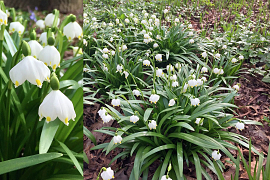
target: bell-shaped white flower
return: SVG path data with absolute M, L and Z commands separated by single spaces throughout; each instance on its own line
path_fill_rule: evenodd
M 120 72 L 121 74 L 123 67 L 123 66 L 118 64 L 116 69 L 118 70 L 115 72 Z
M 201 79 L 204 83 L 205 82 L 207 81 L 206 77 L 202 77 Z
M 191 104 L 191 106 L 198 106 L 200 104 L 200 100 L 197 98 L 192 99 L 194 98 L 190 98 Z
M 116 24 L 119 24 L 119 19 L 114 20 L 116 21 Z
M 47 32 L 44 32 L 40 35 L 39 40 L 44 48 L 47 44 Z
M 98 112 L 99 116 L 103 119 L 103 118 L 106 114 L 106 112 L 107 112 L 105 108 L 101 108 Z
M 234 63 L 236 63 L 238 60 L 236 58 L 232 58 L 231 62 Z
M 197 80 L 193 79 L 192 79 L 188 81 L 188 85 L 192 88 L 195 86 L 199 85 L 197 84 Z
M 235 126 L 236 126 L 236 129 L 238 129 L 242 131 L 244 128 L 244 123 L 238 122 L 237 122 Z
M 221 68 L 219 73 L 220 75 L 224 74 L 224 70 L 222 69 Z
M 126 18 L 124 21 L 126 22 L 124 23 L 128 23 L 126 24 L 130 23 L 129 19 Z
M 37 21 L 36 22 L 36 26 L 40 28 L 40 29 L 44 29 L 45 28 L 45 24 L 44 20 L 39 20 Z
M 178 70 L 181 69 L 181 65 L 182 66 L 179 62 L 175 64 L 175 66 Z
M 188 85 L 186 82 L 183 88 L 183 93 L 185 93 L 187 91 Z
M 174 99 L 171 99 L 169 102 L 168 106 L 174 106 L 175 102 L 176 103 Z
M 212 152 L 212 158 L 215 160 L 219 160 L 221 158 L 221 154 L 217 151 L 216 150 Z
M 136 95 L 138 97 L 140 95 L 140 91 L 138 90 L 133 90 L 133 95 Z
M 156 60 L 160 62 L 162 61 L 162 54 L 157 54 L 155 57 Z
M 114 178 L 114 172 L 111 168 L 110 166 L 108 169 L 107 167 L 105 172 L 104 170 L 101 174 L 102 179 L 105 180 L 110 180 Z
M 108 48 L 105 48 L 101 51 L 104 53 L 109 53 L 109 52 Z
M 239 60 L 243 60 L 244 58 L 243 54 L 242 56 L 241 54 L 239 57 Z
M 108 54 L 103 54 L 102 57 L 106 59 L 110 58 L 109 57 Z
M 177 76 L 175 74 L 171 76 L 170 79 L 171 80 L 176 81 L 177 80 Z
M 79 49 L 79 47 L 72 47 L 73 50 L 73 55 L 75 57 L 75 54 L 76 56 L 79 56 L 82 55 L 84 53 L 82 52 L 82 48 Z M 76 55 L 77 52 L 77 55 Z M 79 50 L 78 50 L 79 49 Z
M 4 12 L 1 10 L 0 11 L 0 25 L 4 25 L 2 24 L 7 25 L 8 19 L 8 15 Z
M 141 23 L 145 25 L 147 24 L 147 21 L 146 20 L 142 20 Z
M 34 56 L 32 57 L 37 58 L 39 53 L 40 53 L 43 48 L 36 40 L 32 40 L 27 43 L 29 44 L 31 51 L 31 56 Z
M 52 90 L 44 99 L 39 108 L 39 109 L 38 113 L 41 121 L 44 116 L 46 118 L 46 122 L 49 123 L 50 121 L 54 121 L 57 117 L 65 124 L 68 126 L 69 124 L 68 122 L 71 118 L 74 122 L 75 120 L 76 115 L 72 101 L 67 97 L 59 90 Z
M 196 119 L 195 123 L 202 126 L 203 125 L 203 121 L 200 121 L 203 119 L 199 118 L 196 118 Z M 200 124 L 200 122 L 201 122 L 201 123 Z
M 174 22 L 177 22 L 175 23 L 180 22 L 178 18 L 175 18 Z
M 113 27 L 113 23 L 111 23 L 107 24 L 111 27 Z
M 152 120 L 150 121 L 152 122 L 149 122 L 148 126 L 150 130 L 152 129 L 156 129 L 157 123 L 156 125 L 156 121 Z
M 83 32 L 81 26 L 75 21 L 76 22 L 71 22 L 66 25 L 63 29 L 63 34 L 67 37 L 69 41 L 72 41 L 76 36 L 79 40 L 80 39 L 83 37 Z
M 167 179 L 167 175 L 163 175 L 161 178 L 161 180 L 172 180 L 169 176 Z
M 179 83 L 176 81 L 175 80 L 172 84 L 172 87 L 176 87 L 179 86 Z
M 218 59 L 220 58 L 220 54 L 218 53 L 213 56 Z
M 201 73 L 205 73 L 209 71 L 208 70 L 206 67 L 202 67 L 201 72 Z
M 164 11 L 164 14 L 168 13 L 168 10 L 166 9 L 164 9 L 163 13 Z
M 192 30 L 191 33 L 190 31 L 188 35 L 190 36 L 194 35 L 193 34 Z
M 194 41 L 195 40 L 191 39 L 189 41 L 190 44 L 194 43 Z
M 197 86 L 199 86 L 203 85 L 203 81 L 204 80 L 200 79 L 195 80 L 197 81 Z
M 156 76 L 159 77 L 163 76 L 163 70 L 161 69 L 157 69 L 156 72 Z
M 170 64 L 166 66 L 167 71 L 169 72 L 174 71 L 174 67 Z
M 220 73 L 220 69 L 216 68 L 214 68 L 213 73 L 215 74 L 219 74 Z
M 112 104 L 114 106 L 120 106 L 120 99 L 112 99 L 111 105 Z
M 149 27 L 149 30 L 152 31 L 153 31 L 154 28 L 153 27 Z M 152 22 L 152 19 L 148 20 L 150 21 L 151 20 Z
M 22 84 L 27 80 L 32 84 L 36 85 L 41 88 L 44 80 L 49 81 L 50 74 L 50 70 L 48 68 L 43 62 L 39 61 L 33 57 L 31 56 L 27 56 L 12 68 L 9 72 L 10 77 L 12 82 L 15 84 L 15 88 Z
M 38 59 L 43 62 L 44 62 L 45 65 L 52 67 L 53 71 L 55 71 L 57 67 L 60 67 L 60 59 L 61 59 L 59 51 L 53 46 L 47 45 L 46 47 L 41 50 L 38 56 Z
M 161 36 L 159 34 L 158 36 L 157 34 L 156 39 L 161 40 Z
M 106 123 L 112 120 L 113 119 L 111 115 L 104 113 L 106 114 L 102 117 L 103 123 Z
M 119 135 L 115 136 L 114 135 L 113 140 L 114 144 L 120 143 L 121 145 L 122 137 Z
M 204 52 L 201 54 L 203 58 L 206 58 L 207 57 L 207 53 L 205 52 Z
M 126 71 L 125 71 L 123 73 L 125 76 L 126 79 L 129 75 L 130 74 Z
M 45 18 L 44 22 L 46 26 L 51 27 L 52 27 L 54 21 L 55 15 L 53 13 L 49 13 Z M 55 26 L 58 26 L 60 22 L 60 20 L 58 17 L 57 21 L 57 25 Z
M 144 60 L 143 63 L 143 65 L 148 66 L 150 66 L 150 61 L 148 60 Z
M 223 45 L 222 48 L 223 49 L 227 49 L 227 45 Z
M 133 18 L 134 23 L 137 24 L 139 22 L 138 18 L 134 17 L 136 18 Z
M 130 118 L 130 122 L 136 123 L 139 119 L 139 117 L 134 115 L 133 114 Z
M 14 31 L 18 32 L 19 35 L 22 35 L 25 29 L 25 27 L 19 22 L 12 22 L 10 23 L 9 32 L 11 33 L 16 32 Z
M 122 49 L 124 52 L 127 48 L 127 46 L 125 45 L 124 46 L 123 44 Z
M 234 85 L 233 88 L 234 89 L 238 91 L 239 91 L 240 88 L 239 85 Z
M 152 94 L 149 99 L 149 100 L 152 104 L 154 101 L 155 105 L 158 100 L 159 100 L 160 96 L 156 94 Z

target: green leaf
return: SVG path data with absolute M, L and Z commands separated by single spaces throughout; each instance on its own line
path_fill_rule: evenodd
M 35 165 L 57 158 L 58 158 L 64 155 L 60 153 L 47 153 L 45 154 L 40 154 L 24 157 L 22 157 L 5 161 L 1 162 L 0 163 L 0 174 L 8 173 L 9 172 Z
M 144 114 L 144 122 L 146 122 L 150 116 L 153 109 L 154 108 L 150 108 L 146 109 L 146 110 Z
M 96 140 L 93 134 L 84 126 L 83 127 L 83 132 L 96 146 Z

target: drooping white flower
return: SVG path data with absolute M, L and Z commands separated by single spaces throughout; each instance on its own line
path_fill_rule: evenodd
M 150 61 L 148 60 L 143 60 L 143 65 L 148 66 L 150 66 Z
M 152 20 L 153 19 L 156 19 L 156 15 L 152 14 L 154 15 L 151 15 Z
M 221 154 L 217 151 L 216 150 L 212 152 L 212 158 L 215 160 L 219 160 L 221 158 Z
M 133 114 L 130 118 L 130 122 L 136 123 L 139 119 L 139 117 L 134 115 Z
M 193 87 L 198 85 L 196 80 L 194 79 L 192 79 L 188 81 L 188 84 L 192 89 Z
M 238 122 L 237 122 L 235 126 L 236 126 L 236 129 L 238 129 L 242 131 L 244 128 L 244 123 Z
M 112 116 L 108 114 L 106 114 L 102 117 L 103 123 L 106 123 L 112 120 Z
M 108 54 L 103 54 L 102 57 L 106 59 L 108 59 L 109 55 L 108 57 Z
M 178 70 L 179 69 L 181 68 L 181 64 L 179 62 L 175 64 L 175 66 Z
M 243 54 L 242 56 L 241 54 L 239 57 L 239 60 L 243 60 L 244 58 Z
M 150 121 L 152 122 L 149 122 L 148 126 L 150 130 L 152 129 L 156 129 L 157 123 L 156 125 L 156 121 L 152 120 Z
M 172 180 L 169 176 L 167 179 L 167 175 L 163 175 L 161 178 L 161 180 Z
M 137 24 L 138 22 L 138 18 L 134 17 L 136 18 L 133 18 L 134 23 Z
M 163 76 L 163 70 L 161 69 L 157 69 L 156 72 L 156 76 L 159 77 Z
M 167 71 L 170 72 L 174 70 L 174 67 L 170 64 L 166 66 Z
M 238 60 L 236 58 L 232 58 L 231 62 L 234 63 L 236 63 Z
M 120 72 L 121 74 L 123 67 L 123 66 L 118 64 L 117 67 L 117 71 L 115 72 Z
M 83 43 L 86 47 L 88 43 L 86 39 L 83 39 Z
M 146 20 L 142 20 L 141 23 L 145 25 L 147 24 L 147 21 Z
M 103 118 L 106 114 L 106 112 L 107 112 L 105 108 L 101 108 L 98 112 L 99 116 L 103 119 Z
M 190 30 L 192 28 L 192 24 L 189 24 L 188 27 Z
M 103 69 L 104 71 L 108 71 L 108 67 L 103 63 Z
M 166 9 L 164 9 L 163 13 L 164 11 L 164 14 L 168 13 L 168 10 Z
M 125 21 L 125 23 L 128 23 L 126 24 L 130 23 L 129 19 L 126 18 Z
M 114 20 L 116 21 L 116 24 L 119 24 L 119 19 Z
M 45 24 L 44 20 L 39 20 L 37 21 L 36 22 L 36 27 L 37 25 L 40 29 L 44 29 L 45 28 Z
M 111 55 L 115 55 L 115 51 L 111 50 L 110 53 Z
M 179 86 L 179 83 L 176 81 L 175 80 L 172 84 L 172 87 L 176 87 Z
M 238 91 L 239 91 L 240 88 L 239 85 L 234 85 L 233 88 L 234 89 Z
M 197 86 L 199 86 L 203 85 L 203 80 L 201 79 L 197 79 Z
M 39 109 L 38 113 L 41 121 L 44 116 L 46 118 L 46 122 L 49 123 L 50 121 L 54 121 L 57 117 L 66 125 L 68 126 L 69 124 L 68 122 L 71 118 L 74 122 L 75 120 L 76 115 L 72 101 L 68 98 L 59 90 L 52 90 L 44 99 L 39 108 Z
M 150 39 L 144 39 L 144 41 L 143 42 L 147 44 L 150 42 Z
M 169 102 L 168 106 L 174 106 L 175 102 L 176 103 L 174 99 L 171 99 Z
M 203 58 L 206 58 L 207 57 L 207 53 L 205 52 L 204 52 L 201 54 Z
M 4 25 L 2 24 L 7 25 L 8 20 L 8 16 L 7 13 L 6 13 L 1 10 L 0 11 L 0 25 Z
M 111 37 L 110 40 L 111 43 L 113 41 L 113 37 Z
M 72 41 L 75 37 L 79 39 L 81 39 L 83 36 L 83 32 L 81 26 L 75 21 L 76 22 L 71 22 L 66 25 L 63 29 L 63 33 L 67 38 L 70 41 Z
M 189 36 L 192 36 L 193 34 L 192 30 L 190 33 L 189 31 Z
M 130 74 L 126 71 L 125 71 L 123 73 L 125 76 L 126 79 L 129 75 Z
M 40 35 L 39 40 L 44 48 L 47 44 L 47 32 L 44 32 Z
M 205 73 L 209 71 L 208 70 L 206 67 L 202 67 L 201 72 L 201 73 Z
M 186 82 L 183 88 L 183 93 L 185 93 L 188 87 L 188 84 Z
M 154 43 L 153 46 L 153 48 L 157 48 L 159 45 L 156 43 Z
M 38 56 L 38 55 L 43 48 L 36 40 L 32 40 L 27 43 L 29 44 L 31 51 L 31 56 L 33 56 L 35 58 L 39 57 Z
M 150 38 L 149 34 L 144 34 L 144 38 L 146 39 Z
M 51 27 L 52 27 L 54 21 L 55 15 L 53 13 L 49 13 L 45 18 L 44 22 L 46 26 Z M 60 22 L 60 20 L 58 17 L 56 26 L 58 26 Z
M 157 35 L 156 38 L 157 39 L 161 40 L 161 36 L 159 35 Z
M 79 49 L 79 47 L 72 47 L 73 50 L 73 55 L 75 57 L 75 54 L 76 56 L 79 56 L 82 55 L 84 53 L 82 52 L 82 48 Z M 76 53 L 78 54 L 76 55 Z M 78 49 L 79 49 L 79 50 Z M 77 52 L 78 51 L 78 52 Z
M 133 90 L 133 95 L 136 95 L 138 97 L 140 95 L 140 91 L 138 90 Z
M 113 23 L 110 22 L 108 25 L 111 27 L 113 27 Z
M 160 97 L 160 96 L 156 94 L 152 94 L 149 99 L 149 100 L 152 104 L 154 102 L 156 104 Z
M 216 68 L 215 67 L 213 71 L 215 75 L 216 74 L 219 74 L 220 73 L 220 69 Z
M 219 73 L 220 75 L 224 74 L 224 70 L 222 69 L 221 68 Z
M 36 85 L 41 88 L 44 80 L 49 81 L 50 74 L 50 70 L 48 68 L 43 62 L 39 61 L 33 57 L 31 56 L 27 56 L 17 64 L 9 71 L 9 75 L 11 79 L 11 81 L 15 84 L 15 88 L 22 84 L 27 80 L 31 83 L 31 84 Z
M 191 106 L 195 106 L 199 105 L 200 101 L 198 98 L 193 98 L 195 99 L 191 98 L 190 97 L 191 105 Z
M 194 41 L 195 40 L 191 39 L 189 41 L 190 44 L 194 43 Z
M 223 49 L 227 49 L 227 45 L 223 45 L 222 48 Z
M 61 59 L 59 51 L 53 46 L 47 45 L 46 47 L 42 49 L 38 55 L 38 59 L 43 62 L 44 62 L 45 65 L 52 67 L 53 71 L 55 71 L 57 67 L 60 67 L 60 59 Z
M 175 74 L 171 76 L 170 75 L 170 80 L 176 81 L 177 80 L 177 76 Z
M 134 14 L 131 12 L 129 16 L 132 17 L 133 17 Z
M 16 32 L 14 31 L 18 32 L 19 35 L 22 35 L 25 29 L 25 27 L 19 22 L 12 22 L 10 23 L 9 32 L 11 33 Z
M 175 23 L 179 22 L 179 19 L 178 18 L 175 18 L 174 22 L 177 22 Z
M 127 48 L 127 46 L 125 45 L 124 46 L 123 44 L 122 49 L 124 52 Z
M 153 27 L 149 27 L 149 30 L 152 31 L 153 31 L 154 28 Z M 152 19 L 148 20 L 151 21 L 152 21 Z
M 120 106 L 120 99 L 112 99 L 111 105 L 112 103 L 113 107 L 116 106 Z
M 202 77 L 201 79 L 205 82 L 207 81 L 206 77 Z
M 201 118 L 196 118 L 196 119 L 195 123 L 202 126 L 203 124 L 203 120 L 200 124 Z
M 105 172 L 104 170 L 101 174 L 102 179 L 105 180 L 110 180 L 114 178 L 114 172 L 111 168 L 110 166 L 108 169 L 107 167 Z
M 220 54 L 218 53 L 213 56 L 218 59 L 220 58 Z
M 162 54 L 157 54 L 155 57 L 156 60 L 160 62 L 162 61 Z
M 120 135 L 116 135 L 118 136 L 114 136 L 113 139 L 114 144 L 118 144 L 117 143 L 121 144 L 122 138 Z
M 147 17 L 149 14 L 148 13 L 144 13 L 144 17 Z

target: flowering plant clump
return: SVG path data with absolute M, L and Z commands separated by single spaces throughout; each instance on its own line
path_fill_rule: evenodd
M 81 131 L 79 120 L 82 120 L 82 88 L 79 82 L 82 78 L 82 72 L 83 66 L 82 55 L 71 57 L 68 61 L 63 58 L 70 45 L 82 47 L 82 39 L 77 36 L 78 42 L 70 41 L 63 31 L 68 32 L 72 30 L 65 28 L 68 23 L 76 21 L 76 16 L 71 14 L 66 16 L 62 22 L 60 22 L 60 13 L 56 9 L 45 17 L 45 21 L 35 16 L 35 11 L 31 11 L 31 13 L 22 15 L 13 8 L 8 9 L 4 5 L 3 0 L 0 3 L 0 23 L 1 27 L 0 34 L 0 95 L 1 99 L 0 104 L 0 128 L 1 143 L 0 150 L 0 179 L 38 179 L 42 180 L 56 177 L 60 175 L 62 171 L 72 171 L 76 165 L 76 171 L 71 173 L 78 178 L 82 177 L 82 169 L 78 162 L 78 153 L 82 154 L 82 145 L 80 146 L 83 137 L 83 133 L 77 133 Z M 82 28 L 77 24 L 75 29 L 82 33 Z M 69 176 L 65 175 L 61 177 L 65 179 Z M 34 27 L 29 26 L 34 22 Z M 39 42 L 37 37 L 41 37 Z M 51 171 L 48 175 L 47 171 Z

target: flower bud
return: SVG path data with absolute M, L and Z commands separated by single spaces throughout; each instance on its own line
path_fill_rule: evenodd
M 50 82 L 51 88 L 54 90 L 59 90 L 60 84 L 59 86 L 59 81 L 55 73 L 53 72 L 51 75 Z
M 76 16 L 72 14 L 73 15 L 70 15 L 69 19 L 71 22 L 75 22 L 76 20 Z
M 168 167 L 168 172 L 171 171 L 172 167 L 171 162 Z
M 54 36 L 53 38 L 52 36 L 48 38 L 48 45 L 53 46 L 55 42 Z
M 36 40 L 36 33 L 34 29 L 30 34 L 30 40 Z
M 31 49 L 29 45 L 26 41 L 23 40 L 22 45 L 22 52 L 25 57 L 28 56 L 32 55 L 31 54 Z

